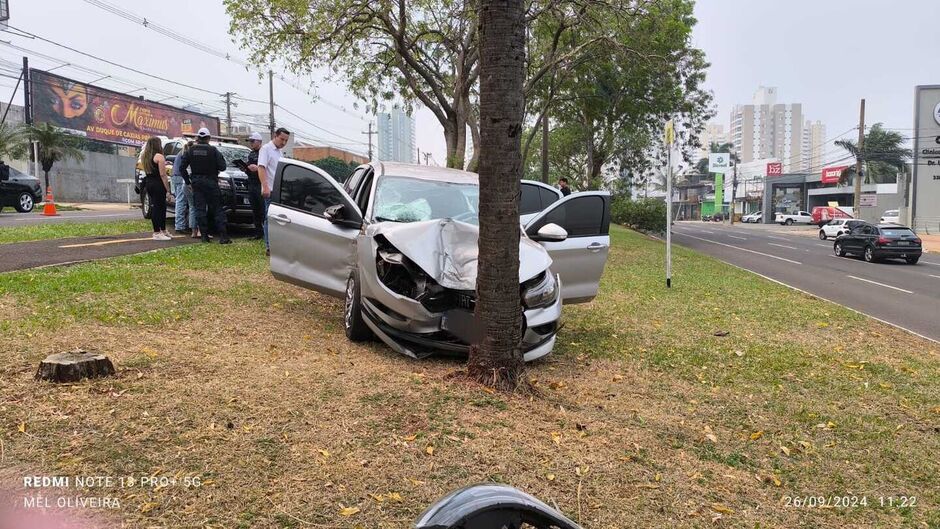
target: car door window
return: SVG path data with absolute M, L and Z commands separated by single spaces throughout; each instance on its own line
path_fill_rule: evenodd
M 519 214 L 524 215 L 538 212 L 543 209 L 538 186 L 530 184 L 520 184 L 520 190 L 521 194 L 519 206 Z
M 354 189 L 356 194 L 354 198 L 361 212 L 366 213 L 369 203 L 374 172 L 372 171 L 367 171 L 361 181 L 362 182 L 358 189 Z
M 293 165 L 283 165 L 277 201 L 280 205 L 321 216 L 326 208 L 335 205 L 344 203 L 343 196 L 334 186 L 320 175 L 305 168 Z
M 607 225 L 604 221 L 605 213 L 605 202 L 603 198 L 595 195 L 579 197 L 569 200 L 549 212 L 534 225 L 527 230 L 530 234 L 537 233 L 540 228 L 546 224 L 553 223 L 565 229 L 568 234 L 568 238 L 597 236 L 608 234 Z
M 352 175 L 344 181 L 343 187 L 347 194 L 351 196 L 353 195 L 353 192 L 365 173 L 367 167 L 361 167 L 356 169 Z
M 551 190 L 543 187 L 539 187 L 539 194 L 541 201 L 541 208 L 544 209 L 546 208 L 558 200 L 559 200 L 558 194 Z

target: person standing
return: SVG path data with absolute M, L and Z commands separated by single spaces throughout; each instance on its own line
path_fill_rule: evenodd
M 571 194 L 571 190 L 569 186 L 568 181 L 566 178 L 563 177 L 559 179 L 559 189 L 563 195 L 563 196 L 567 196 Z
M 199 129 L 196 142 L 183 157 L 180 169 L 181 174 L 187 186 L 191 186 L 196 212 L 196 219 L 202 242 L 209 243 L 209 218 L 213 219 L 219 238 L 219 244 L 229 244 L 233 242 L 228 238 L 225 214 L 222 208 L 221 193 L 218 183 L 219 173 L 226 169 L 226 162 L 220 151 L 215 146 L 209 145 L 210 133 L 208 129 L 204 127 Z
M 166 213 L 168 198 L 170 194 L 169 184 L 166 174 L 165 166 L 166 162 L 162 150 L 162 143 L 159 137 L 153 136 L 148 139 L 142 151 L 141 158 L 141 164 L 145 174 L 144 181 L 144 187 L 149 198 L 151 219 L 153 231 L 153 240 L 168 241 L 173 239 L 166 230 Z
M 248 168 L 246 172 L 247 176 L 247 185 L 250 205 L 252 210 L 255 229 L 255 234 L 251 239 L 256 240 L 264 238 L 264 223 L 266 212 L 265 200 L 262 194 L 262 186 L 258 172 L 258 164 L 259 154 L 263 141 L 261 134 L 254 132 L 249 137 L 249 147 L 252 149 L 248 156 L 247 164 Z
M 270 246 L 267 213 L 271 200 L 271 194 L 273 189 L 278 162 L 282 155 L 281 151 L 286 145 L 290 135 L 289 131 L 283 127 L 277 129 L 272 140 L 262 146 L 259 152 L 257 168 L 262 189 L 261 191 L 264 202 L 263 236 L 266 248 L 266 255 L 270 256 Z
M 189 150 L 194 142 L 188 141 L 184 146 L 182 151 L 175 158 L 173 164 L 172 177 L 171 181 L 175 192 L 176 203 L 175 208 L 175 231 L 179 233 L 190 229 L 192 237 L 199 237 L 199 232 L 196 221 L 192 189 L 186 185 L 180 170 L 184 156 Z

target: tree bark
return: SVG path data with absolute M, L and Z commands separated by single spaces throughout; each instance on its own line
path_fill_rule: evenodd
M 55 382 L 75 382 L 85 378 L 93 379 L 112 375 L 116 372 L 111 361 L 104 355 L 78 350 L 50 355 L 41 362 L 35 376 L 36 380 L 45 380 Z
M 470 376 L 488 385 L 507 390 L 515 389 L 524 375 L 524 367 L 521 346 L 523 318 L 519 288 L 519 253 L 520 231 L 518 212 L 519 181 L 522 167 L 521 145 L 524 111 L 524 97 L 523 92 L 525 55 L 524 0 L 481 0 L 479 6 L 480 63 L 480 137 L 479 179 L 480 187 L 479 210 L 480 224 L 476 314 L 483 330 L 482 341 L 471 346 L 468 370 Z

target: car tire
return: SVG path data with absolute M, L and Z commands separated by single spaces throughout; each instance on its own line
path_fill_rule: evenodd
M 919 256 L 917 257 L 910 257 L 905 259 L 907 263 L 911 265 L 915 265 L 917 264 L 919 260 Z
M 151 206 L 149 194 L 145 191 L 140 194 L 141 202 L 141 208 L 142 214 L 144 219 L 151 219 Z
M 788 226 L 789 226 L 793 224 L 794 223 L 793 219 L 785 219 L 787 220 L 783 223 Z
M 845 257 L 846 253 L 843 247 L 841 242 L 836 242 L 834 245 L 834 254 L 839 257 Z
M 819 230 L 818 235 L 819 239 L 821 240 L 825 240 L 827 239 L 827 235 L 825 234 L 824 230 Z
M 15 205 L 15 209 L 19 212 L 23 213 L 27 213 L 31 212 L 34 208 L 35 204 L 32 194 L 26 192 L 22 192 L 18 197 Z
M 353 270 L 350 274 L 347 280 L 344 308 L 344 317 L 343 322 L 345 334 L 350 341 L 357 342 L 367 341 L 373 337 L 373 333 L 363 320 L 360 287 L 357 270 Z
M 864 260 L 869 263 L 874 263 L 878 260 L 874 254 L 874 250 L 872 246 L 866 246 L 864 250 L 863 257 Z

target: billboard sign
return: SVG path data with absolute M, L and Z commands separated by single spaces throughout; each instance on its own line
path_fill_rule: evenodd
M 859 203 L 860 207 L 873 207 L 877 206 L 877 194 L 872 193 L 860 194 L 860 201 Z
M 915 101 L 913 150 L 914 154 L 912 166 L 913 170 L 912 180 L 913 184 L 911 206 L 912 227 L 919 231 L 934 230 L 940 228 L 940 85 L 918 86 L 915 90 Z
M 850 166 L 843 166 L 827 167 L 822 170 L 821 177 L 821 182 L 824 184 L 831 184 L 838 183 L 843 171 Z
M 778 162 L 772 162 L 767 164 L 766 171 L 766 176 L 769 177 L 782 176 L 782 163 Z
M 709 153 L 709 173 L 726 174 L 730 168 L 731 159 L 731 155 L 727 153 Z
M 135 146 L 142 146 L 150 136 L 178 137 L 184 134 L 195 134 L 199 128 L 206 127 L 213 136 L 218 136 L 220 130 L 218 118 L 142 99 L 79 82 L 40 70 L 30 69 L 33 121 L 46 122 L 89 139 Z

